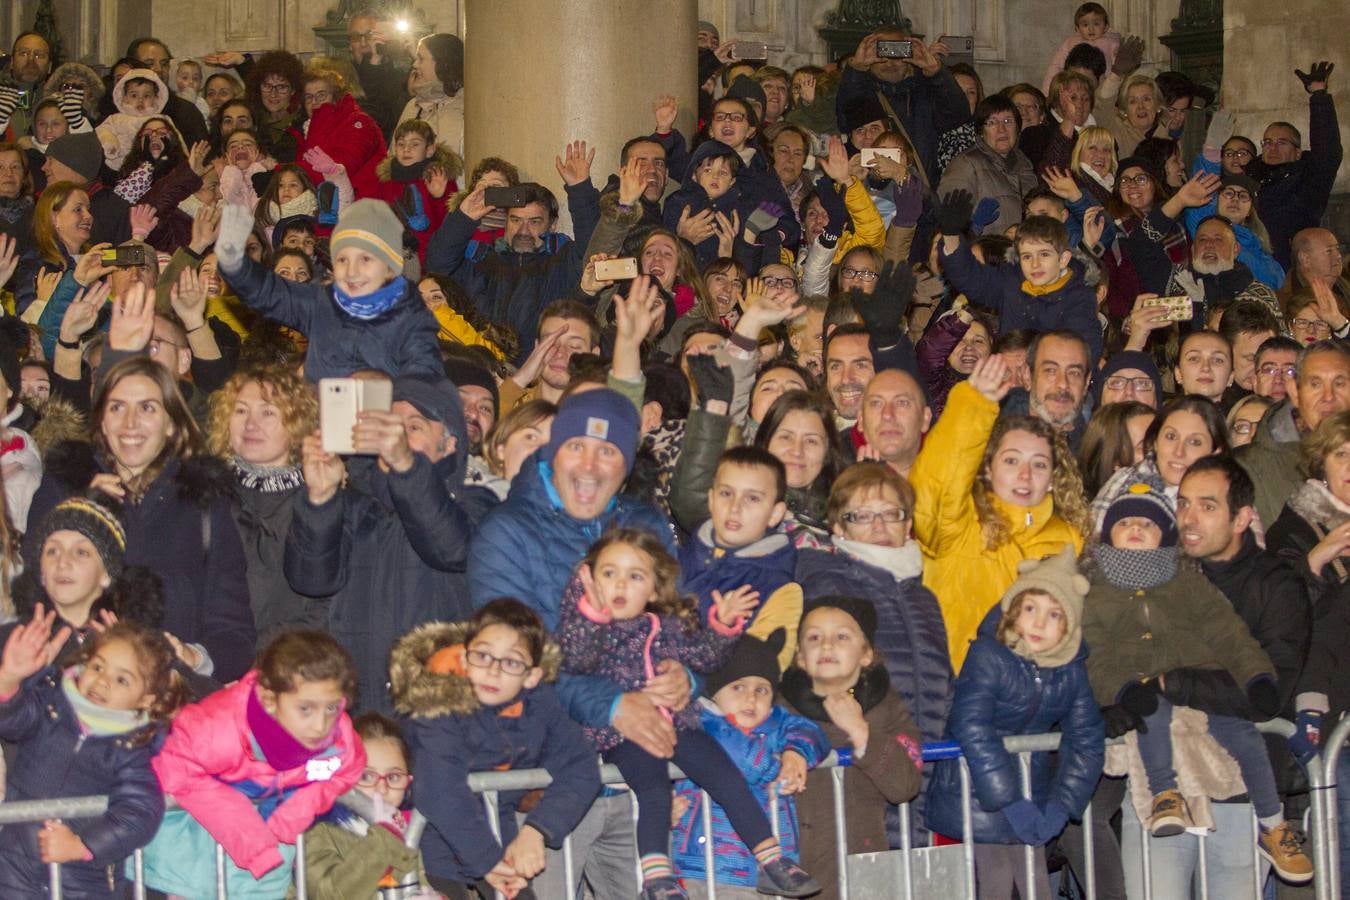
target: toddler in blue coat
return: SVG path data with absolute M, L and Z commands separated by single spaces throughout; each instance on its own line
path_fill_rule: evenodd
M 1083 601 L 1090 584 L 1078 571 L 1073 546 L 1066 546 L 1059 555 L 1020 563 L 1019 576 L 982 623 L 957 680 L 955 698 L 947 726 L 947 739 L 959 741 L 971 778 L 971 832 L 980 897 L 1011 896 L 1014 882 L 1021 897 L 1050 900 L 1043 847 L 1073 818 L 1081 816 L 1100 777 L 1104 760 L 1104 725 L 1088 680 L 1081 628 Z M 930 787 L 926 821 L 932 831 L 958 838 L 963 836 L 959 759 L 940 761 Z M 1053 773 L 1048 753 L 1031 755 L 1031 798 L 1023 797 L 1017 756 L 1004 749 L 1004 737 L 1048 732 L 1058 726 L 1061 739 Z M 1025 883 L 1024 846 L 1035 846 L 1036 870 L 1034 892 Z

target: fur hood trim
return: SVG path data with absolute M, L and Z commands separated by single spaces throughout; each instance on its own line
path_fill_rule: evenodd
M 1322 481 L 1315 479 L 1308 479 L 1296 490 L 1287 502 L 1288 506 L 1309 524 L 1324 531 L 1329 531 L 1350 519 L 1350 510 L 1339 504 Z
M 471 191 L 469 188 L 464 188 L 449 196 L 446 200 L 446 205 L 448 213 L 452 213 L 456 211 Z
M 31 435 L 44 459 L 52 448 L 64 442 L 87 442 L 88 423 L 86 414 L 69 401 L 58 395 L 53 395 L 35 408 L 40 418 L 31 431 Z
M 1101 280 L 1100 264 L 1082 249 L 1076 247 L 1071 250 L 1072 257 L 1069 264 L 1070 270 L 1079 277 L 1084 285 L 1095 288 Z M 1021 268 L 1015 242 L 1005 252 L 1004 261 L 1008 264 Z
M 128 71 L 114 86 L 112 92 L 112 100 L 118 111 L 124 114 L 142 118 L 163 114 L 164 110 L 168 103 L 169 92 L 167 87 L 154 71 L 142 68 L 136 68 Z M 148 114 L 130 113 L 122 108 L 125 101 L 125 92 L 127 83 L 134 79 L 141 79 L 149 81 L 155 85 L 157 89 L 154 107 Z
M 429 622 L 418 627 L 400 639 L 392 651 L 390 665 L 391 690 L 396 710 L 401 714 L 424 719 L 472 713 L 482 708 L 467 677 L 453 674 L 441 675 L 427 671 L 425 662 L 440 649 L 464 643 L 470 623 Z M 555 641 L 546 640 L 541 666 L 544 671 L 543 683 L 557 681 L 562 654 Z
M 84 94 L 83 107 L 87 113 L 96 111 L 106 91 L 103 81 L 91 67 L 78 62 L 67 62 L 58 67 L 49 77 L 45 85 L 46 96 L 58 98 L 61 85 L 72 80 L 80 81 L 84 86 Z
M 438 142 L 434 154 L 428 161 L 428 165 L 439 165 L 447 172 L 449 179 L 457 181 L 463 171 L 463 162 L 461 157 L 447 145 Z M 391 146 L 389 154 L 378 164 L 376 171 L 377 177 L 382 181 L 390 181 L 392 177 L 392 166 L 395 156 Z
M 204 455 L 177 462 L 172 475 L 178 499 L 205 509 L 219 498 L 233 496 L 235 480 L 233 474 L 223 461 L 211 456 Z M 72 492 L 85 491 L 94 475 L 112 468 L 103 464 L 92 444 L 82 441 L 64 441 L 53 446 L 45 458 L 45 471 L 61 482 Z
M 626 210 L 620 210 L 617 190 L 613 192 L 602 194 L 599 203 L 600 211 L 602 216 L 616 220 L 621 224 L 631 227 L 636 225 L 641 221 L 643 214 L 642 200 Z

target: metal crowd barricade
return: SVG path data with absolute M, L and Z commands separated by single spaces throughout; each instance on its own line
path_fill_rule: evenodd
M 968 839 L 972 829 L 972 787 L 966 760 L 960 759 L 963 841 L 960 845 L 911 847 L 909 803 L 900 806 L 901 849 L 879 853 L 850 855 L 847 850 L 844 785 L 845 768 L 833 752 L 819 767 L 830 770 L 834 812 L 839 895 L 847 900 L 856 886 L 858 896 L 891 896 L 897 887 L 904 900 L 931 896 L 928 885 L 941 886 L 941 896 L 975 897 L 975 844 Z M 1350 738 L 1349 716 L 1332 731 L 1323 752 L 1306 767 L 1312 794 L 1308 830 L 1314 868 L 1314 885 L 1316 900 L 1336 900 L 1340 891 L 1335 768 L 1345 741 Z M 107 796 L 0 803 L 0 825 L 37 822 L 53 818 L 85 818 L 101 815 L 107 810 Z M 497 801 L 502 791 L 524 791 L 548 787 L 552 780 L 545 769 L 474 773 L 467 778 L 470 790 L 481 796 L 494 837 L 502 837 Z M 1017 754 L 1022 795 L 1030 798 L 1030 754 L 1057 750 L 1059 733 L 1004 738 L 1005 750 Z M 703 791 L 701 811 L 708 896 L 715 900 L 717 891 L 710 797 Z M 1080 873 L 1087 900 L 1096 899 L 1091 806 L 1083 815 L 1086 872 Z M 308 900 L 303 834 L 296 842 L 295 884 L 298 900 Z M 1140 822 L 1144 900 L 1152 899 L 1148 825 Z M 375 817 L 370 800 L 355 790 L 343 796 L 341 804 L 369 821 Z M 1197 835 L 1199 898 L 1209 898 L 1204 835 Z M 564 841 L 562 850 L 565 884 L 576 885 L 576 864 L 570 834 Z M 924 760 L 960 758 L 959 746 L 949 742 L 925 747 Z M 227 900 L 224 848 L 216 844 L 216 897 Z M 142 853 L 138 850 L 133 856 L 134 896 L 139 900 L 146 898 Z M 405 839 L 407 846 L 417 847 L 427 821 L 414 811 Z M 1034 892 L 1038 874 L 1033 847 L 1024 848 L 1028 893 Z M 49 865 L 50 898 L 62 900 L 60 864 Z M 1259 730 L 1290 736 L 1294 727 L 1285 720 L 1258 724 Z M 601 766 L 601 780 L 606 785 L 623 785 L 623 778 L 615 766 Z M 1253 898 L 1261 899 L 1260 857 L 1253 848 Z M 771 794 L 773 834 L 778 835 L 776 794 Z M 685 777 L 674 765 L 668 767 L 672 780 Z M 1255 845 L 1258 824 L 1252 815 L 1252 840 Z M 168 808 L 177 808 L 169 797 Z M 948 865 L 959 857 L 958 866 Z

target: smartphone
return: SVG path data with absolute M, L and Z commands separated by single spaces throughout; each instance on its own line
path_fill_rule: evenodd
M 1160 307 L 1167 308 L 1168 312 L 1164 321 L 1174 322 L 1187 321 L 1193 319 L 1193 305 L 1191 299 L 1185 295 L 1164 297 L 1144 298 L 1142 304 L 1145 308 Z
M 767 42 L 737 41 L 733 57 L 738 60 L 766 60 L 768 53 Z
M 351 440 L 358 413 L 364 411 L 390 411 L 392 404 L 392 382 L 387 379 L 323 378 L 319 383 L 321 445 L 325 452 L 351 455 L 356 453 Z
M 101 262 L 105 265 L 117 267 L 142 267 L 147 265 L 147 251 L 145 245 L 132 245 L 106 249 L 101 252 Z
M 861 150 L 860 157 L 860 164 L 865 168 L 875 167 L 875 159 L 880 156 L 889 159 L 899 165 L 904 165 L 904 152 L 898 148 L 870 148 Z
M 484 192 L 484 201 L 488 206 L 503 209 L 518 208 L 534 201 L 534 193 L 530 188 L 518 185 L 503 187 L 497 186 L 487 187 Z
M 812 156 L 822 158 L 828 157 L 829 153 L 829 144 L 827 135 L 816 135 L 812 134 L 810 152 Z
M 938 40 L 948 45 L 952 55 L 973 55 L 973 36 L 948 36 L 944 35 Z
M 911 40 L 890 40 L 876 41 L 876 53 L 879 58 L 910 59 L 913 55 L 913 44 Z
M 632 257 L 621 258 L 596 261 L 594 268 L 596 281 L 612 281 L 636 278 L 638 274 L 638 266 L 636 258 Z

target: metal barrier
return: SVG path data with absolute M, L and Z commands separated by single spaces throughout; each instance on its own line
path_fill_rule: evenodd
M 900 896 L 913 900 L 920 880 L 916 855 L 937 849 L 962 859 L 963 881 L 954 884 L 947 869 L 939 879 L 945 897 L 957 890 L 972 900 L 975 896 L 975 844 L 968 839 L 972 829 L 972 784 L 965 760 L 960 760 L 963 843 L 941 848 L 912 848 L 909 804 L 900 805 L 901 847 L 895 851 L 849 857 L 845 827 L 844 766 L 834 752 L 818 767 L 830 769 L 834 814 L 839 896 L 850 898 L 850 860 L 868 862 L 884 856 L 887 864 L 898 863 Z M 1350 737 L 1350 717 L 1344 718 L 1332 732 L 1322 753 L 1307 766 L 1311 795 L 1308 835 L 1312 849 L 1316 900 L 1337 900 L 1340 891 L 1335 768 L 1344 744 Z M 468 775 L 469 789 L 481 795 L 493 834 L 500 841 L 502 832 L 497 803 L 501 792 L 545 789 L 552 781 L 545 769 L 478 772 Z M 90 818 L 107 812 L 107 796 L 0 803 L 0 826 L 59 818 Z M 1057 750 L 1059 733 L 1004 738 L 1005 750 L 1017 754 L 1022 795 L 1030 798 L 1030 754 Z M 717 893 L 710 797 L 703 791 L 701 811 L 708 896 L 715 900 Z M 1083 814 L 1085 857 L 1084 887 L 1088 900 L 1096 900 L 1091 805 Z M 295 887 L 298 900 L 308 900 L 303 833 L 296 841 Z M 371 800 L 353 789 L 338 802 L 366 820 L 375 818 Z M 1141 823 L 1144 900 L 1151 900 L 1152 892 L 1147 823 Z M 926 762 L 961 757 L 958 745 L 948 742 L 924 747 Z M 565 884 L 576 885 L 576 867 L 570 834 L 562 845 Z M 216 844 L 216 897 L 227 900 L 224 849 Z M 1209 898 L 1205 850 L 1206 835 L 1198 835 L 1200 898 Z M 142 852 L 133 855 L 134 897 L 146 900 Z M 427 821 L 415 811 L 404 839 L 407 846 L 417 847 Z M 1038 874 L 1032 847 L 1024 847 L 1028 893 L 1033 893 Z M 61 866 L 49 865 L 49 897 L 61 900 Z M 1260 723 L 1257 729 L 1288 737 L 1295 729 L 1285 720 Z M 624 784 L 617 767 L 603 765 L 600 778 L 605 785 Z M 1261 899 L 1260 858 L 1254 852 L 1253 897 Z M 887 893 L 897 887 L 886 864 L 874 869 L 885 876 Z M 774 835 L 779 835 L 776 795 L 770 794 Z M 870 885 L 858 884 L 861 897 L 873 895 Z M 685 777 L 673 764 L 669 769 L 672 780 Z M 1256 818 L 1252 815 L 1253 844 L 1257 833 Z M 178 808 L 171 798 L 165 798 L 168 809 Z M 859 872 L 867 873 L 866 866 L 854 865 Z

